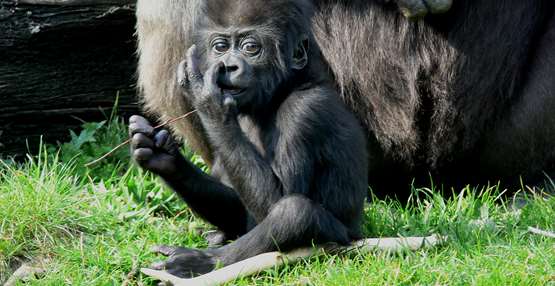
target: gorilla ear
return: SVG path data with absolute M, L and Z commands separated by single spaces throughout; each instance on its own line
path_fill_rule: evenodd
M 307 65 L 308 61 L 308 57 L 309 41 L 307 35 L 302 35 L 304 36 L 301 36 L 299 41 L 294 51 L 293 56 L 292 68 L 296 70 L 300 70 L 302 69 Z

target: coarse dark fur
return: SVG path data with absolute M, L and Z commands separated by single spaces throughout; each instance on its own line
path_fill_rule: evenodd
M 516 0 L 456 0 L 448 14 L 430 16 L 417 21 L 408 20 L 397 11 L 397 7 L 382 0 L 356 0 L 350 1 L 314 0 L 316 7 L 314 21 L 315 37 L 335 77 L 345 103 L 354 111 L 368 132 L 369 142 L 370 184 L 375 192 L 403 197 L 408 191 L 411 180 L 424 181 L 432 174 L 437 182 L 455 186 L 478 183 L 495 183 L 499 180 L 508 184 L 518 183 L 520 176 L 532 184 L 542 179 L 544 172 L 552 176 L 555 172 L 555 131 L 554 60 L 554 2 L 549 0 L 524 1 Z M 140 62 L 139 82 L 147 109 L 165 119 L 190 111 L 190 106 L 175 89 L 173 70 L 192 41 L 193 27 L 198 15 L 198 7 L 202 1 L 165 1 L 138 1 L 138 27 Z M 185 120 L 175 125 L 176 134 L 182 135 L 209 163 L 213 161 L 211 147 L 198 120 Z
M 269 251 L 290 249 L 315 243 L 334 242 L 344 244 L 360 237 L 360 226 L 364 200 L 367 195 L 367 168 L 365 136 L 359 122 L 343 103 L 325 66 L 312 36 L 310 18 L 313 9 L 310 2 L 301 0 L 205 0 L 202 7 L 203 19 L 196 23 L 194 45 L 178 68 L 178 79 L 185 91 L 184 96 L 198 111 L 200 122 L 213 149 L 212 176 L 205 174 L 182 156 L 167 131 L 156 131 L 145 118 L 137 116 L 130 118 L 131 150 L 134 160 L 142 167 L 161 176 L 172 189 L 182 197 L 193 211 L 224 232 L 226 237 L 236 241 L 219 248 L 200 250 L 164 246 L 156 247 L 157 252 L 169 256 L 169 260 L 153 266 L 182 277 L 200 274 L 213 270 L 217 262 L 226 265 Z
M 545 173 L 555 175 L 555 45 L 554 1 L 548 0 L 455 0 L 450 11 L 443 15 L 431 15 L 416 21 L 406 19 L 398 11 L 396 6 L 384 0 L 314 0 L 316 8 L 313 20 L 314 36 L 334 77 L 342 99 L 356 115 L 367 132 L 368 141 L 369 184 L 377 193 L 403 197 L 408 193 L 412 178 L 425 182 L 431 174 L 436 182 L 454 186 L 501 181 L 510 184 L 517 183 L 521 175 L 528 184 L 540 181 Z M 139 84 L 147 109 L 165 119 L 183 114 L 193 107 L 179 90 L 175 81 L 174 70 L 193 41 L 194 27 L 200 14 L 199 6 L 206 0 L 169 1 L 138 0 Z M 198 117 L 180 122 L 174 128 L 175 134 L 183 136 L 210 163 L 214 162 L 213 150 Z M 231 210 L 223 209 L 215 215 L 225 216 Z
M 430 172 L 437 181 L 453 185 L 494 182 L 518 182 L 520 175 L 531 181 L 540 179 L 542 170 L 552 171 L 555 158 L 555 113 L 551 111 L 555 105 L 555 81 L 552 76 L 555 69 L 555 21 L 553 17 L 554 2 L 549 0 L 531 1 L 505 0 L 454 1 L 454 5 L 449 13 L 414 22 L 405 20 L 393 8 L 368 1 L 319 1 L 314 24 L 316 37 L 341 89 L 344 100 L 358 116 L 371 135 L 370 185 L 382 193 L 404 193 L 412 177 L 427 179 Z M 403 182 L 401 186 L 392 185 L 391 182 Z

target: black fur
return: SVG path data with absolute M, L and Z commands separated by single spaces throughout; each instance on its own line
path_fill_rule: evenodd
M 555 50 L 553 13 L 555 2 L 548 0 L 529 1 L 511 0 L 457 0 L 448 14 L 431 16 L 419 21 L 411 21 L 399 14 L 394 7 L 367 0 L 337 1 L 316 0 L 317 10 L 314 22 L 315 36 L 334 74 L 344 100 L 357 115 L 370 134 L 370 185 L 382 194 L 406 195 L 411 178 L 429 179 L 428 173 L 433 174 L 435 180 L 452 185 L 493 182 L 517 182 L 522 175 L 529 182 L 539 179 L 542 170 L 552 171 L 555 157 L 555 113 L 547 110 L 555 106 L 555 88 L 553 79 Z
M 291 0 L 206 1 L 204 9 L 205 19 L 199 23 L 195 46 L 189 50 L 188 59 L 180 65 L 178 73 L 179 82 L 183 83 L 188 99 L 198 111 L 202 124 L 215 151 L 212 176 L 205 174 L 180 155 L 167 132 L 156 132 L 143 117 L 131 117 L 132 152 L 134 159 L 144 168 L 160 175 L 188 204 L 190 208 L 235 241 L 222 247 L 204 251 L 172 247 L 158 247 L 157 252 L 170 256 L 169 260 L 154 266 L 179 276 L 188 276 L 209 272 L 218 261 L 226 265 L 263 253 L 279 249 L 286 250 L 315 243 L 334 242 L 345 244 L 359 237 L 363 203 L 367 193 L 367 173 L 366 146 L 362 129 L 355 117 L 344 106 L 322 62 L 307 21 L 312 11 L 309 2 Z M 249 55 L 240 47 L 247 39 L 255 40 L 262 48 L 257 54 Z
M 331 131 L 329 145 L 323 146 L 314 141 L 302 141 L 307 150 L 293 148 L 290 153 L 276 157 L 289 160 L 281 174 L 301 174 L 306 160 L 327 157 L 320 154 L 337 154 L 325 166 L 336 164 L 342 160 L 364 167 L 367 161 L 370 186 L 378 193 L 402 197 L 407 194 L 412 178 L 424 181 L 432 174 L 434 181 L 454 185 L 495 182 L 517 183 L 521 175 L 529 184 L 542 178 L 544 172 L 555 175 L 555 48 L 555 2 L 551 0 L 455 0 L 450 11 L 443 15 L 429 15 L 417 21 L 406 19 L 389 0 L 312 0 L 315 6 L 313 22 L 314 37 L 327 65 L 333 73 L 336 86 L 343 101 L 362 123 L 368 138 L 368 160 L 348 159 L 351 148 Z M 250 217 L 237 193 L 229 188 L 222 188 L 218 180 L 202 173 L 178 156 L 165 157 L 180 162 L 167 165 L 140 159 L 151 157 L 157 151 L 145 147 L 143 153 L 136 151 L 135 158 L 145 166 L 163 175 L 169 182 L 199 214 L 232 236 L 241 235 L 254 225 L 241 218 Z M 289 125 L 300 121 L 307 130 L 326 131 L 340 129 L 345 124 L 334 121 L 346 113 L 334 97 L 334 92 L 324 87 L 323 103 L 315 90 L 305 97 L 309 102 L 292 103 L 290 107 L 297 112 L 287 114 Z M 297 237 L 304 230 L 315 237 L 310 219 L 322 214 L 320 207 L 303 209 L 311 203 L 294 195 L 284 197 L 266 214 L 267 218 L 282 216 L 284 224 L 276 224 L 272 234 L 277 237 Z M 140 71 L 149 88 L 145 95 L 150 107 L 167 117 L 180 104 L 188 108 L 187 104 L 173 98 L 171 93 L 156 93 L 167 89 L 156 85 L 160 78 L 144 71 L 150 67 L 162 72 L 178 64 L 173 50 L 163 52 L 154 66 L 144 65 Z M 220 158 L 210 158 L 214 135 L 207 141 L 200 125 L 190 125 L 194 128 L 180 128 L 179 132 L 186 135 L 213 165 L 214 176 L 229 186 L 233 185 L 231 177 L 244 173 L 244 169 L 230 174 Z M 205 0 L 171 2 L 171 8 L 180 7 L 188 17 L 175 18 L 171 23 L 187 31 L 198 31 L 195 25 L 202 10 L 196 10 Z M 254 239 L 270 226 L 263 221 L 234 244 L 252 247 L 243 249 L 264 249 L 269 241 Z M 146 14 L 139 33 L 142 37 L 141 58 L 149 60 L 160 51 L 149 49 L 154 33 L 148 29 L 152 14 Z M 170 32 L 158 49 L 193 44 L 193 33 L 179 34 Z M 293 135 L 297 130 L 284 123 L 279 129 L 253 125 L 247 129 L 250 135 L 278 130 L 285 135 Z M 144 145 L 172 147 L 163 133 Z M 346 176 L 348 169 L 344 169 L 337 174 L 315 174 L 314 178 L 328 177 L 329 181 Z M 289 182 L 290 189 L 307 191 L 307 180 Z M 246 160 L 242 154 L 231 153 L 243 168 L 259 162 Z M 351 193 L 330 192 L 331 197 L 337 195 L 336 202 L 344 203 Z M 287 212 L 289 206 L 302 211 L 294 222 Z M 224 250 L 236 259 L 246 256 L 237 247 L 234 251 Z M 344 227 L 334 227 L 335 239 L 342 240 Z M 138 118 L 133 118 L 131 129 L 141 129 Z M 257 151 L 268 141 L 254 140 Z M 202 252 L 202 257 L 214 257 L 220 254 Z M 355 222 L 358 218 L 358 210 L 352 209 L 352 213 Z M 184 184 L 198 185 L 184 191 Z M 165 16 L 174 17 L 173 10 L 169 9 Z M 349 187 L 341 183 L 343 191 L 350 191 Z M 220 8 L 231 7 L 226 0 Z M 340 112 L 340 116 L 330 116 L 331 112 Z M 339 110 L 330 110 L 330 106 L 339 106 Z M 247 128 L 248 119 L 241 125 Z M 153 19 L 165 23 L 165 19 Z

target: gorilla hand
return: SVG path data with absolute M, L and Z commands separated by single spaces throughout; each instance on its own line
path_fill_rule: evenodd
M 429 13 L 436 14 L 443 13 L 447 11 L 451 8 L 453 0 L 396 0 L 399 7 L 404 16 L 408 18 L 417 18 L 422 17 Z
M 186 67 L 180 66 L 180 70 L 186 70 L 183 72 L 178 72 L 178 79 L 180 83 L 185 83 L 185 88 L 189 89 L 194 98 L 192 100 L 194 105 L 200 113 L 201 118 L 207 119 L 212 123 L 222 123 L 226 122 L 230 119 L 236 118 L 237 113 L 236 102 L 232 95 L 223 92 L 222 88 L 218 86 L 218 77 L 224 72 L 225 66 L 222 62 L 217 62 L 211 65 L 203 76 L 199 69 L 198 62 L 198 58 L 195 44 L 188 50 Z
M 142 168 L 162 176 L 171 176 L 177 172 L 177 160 L 181 155 L 175 142 L 167 130 L 156 131 L 150 123 L 143 117 L 135 115 L 129 119 L 129 134 L 131 138 L 131 156 Z

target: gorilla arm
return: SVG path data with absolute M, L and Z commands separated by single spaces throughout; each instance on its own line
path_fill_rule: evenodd
M 211 176 L 205 173 L 186 159 L 179 151 L 175 142 L 167 130 L 156 132 L 147 120 L 140 116 L 131 116 L 129 130 L 131 138 L 131 154 L 134 160 L 144 169 L 159 175 L 189 206 L 197 214 L 210 223 L 216 226 L 230 238 L 243 234 L 246 230 L 246 219 L 247 215 L 242 204 L 234 190 L 226 186 Z
M 197 97 L 194 102 L 199 112 L 201 120 L 216 151 L 229 175 L 231 181 L 245 206 L 257 222 L 262 221 L 268 214 L 273 205 L 277 203 L 283 196 L 283 186 L 271 167 L 270 163 L 265 160 L 241 130 L 237 117 L 236 102 L 230 95 L 224 95 L 217 84 L 218 74 L 223 67 L 223 63 L 217 63 L 212 65 L 203 76 L 198 69 L 196 56 L 193 47 L 188 54 L 187 75 L 193 94 Z

